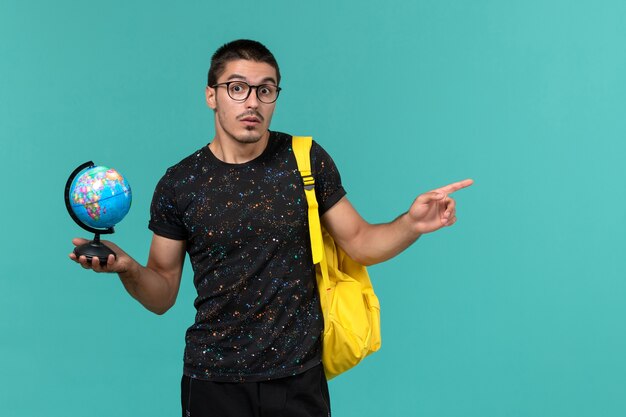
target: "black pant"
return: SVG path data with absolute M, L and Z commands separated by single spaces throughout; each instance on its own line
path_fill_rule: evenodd
M 257 382 L 229 383 L 206 381 L 183 376 L 181 383 L 181 401 L 183 417 L 330 417 L 330 402 L 328 388 L 322 365 L 319 365 L 301 374 L 270 381 Z

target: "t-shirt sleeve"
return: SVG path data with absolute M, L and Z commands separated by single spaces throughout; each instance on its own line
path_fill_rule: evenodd
M 165 175 L 164 175 L 156 186 L 151 205 L 149 227 L 155 234 L 174 240 L 187 240 L 188 234 L 179 211 L 178 203 L 176 197 L 176 184 L 172 177 L 170 169 Z
M 342 185 L 340 174 L 334 162 L 328 153 L 313 140 L 311 152 L 314 171 L 316 196 L 319 206 L 320 217 L 322 215 L 342 198 L 347 194 Z

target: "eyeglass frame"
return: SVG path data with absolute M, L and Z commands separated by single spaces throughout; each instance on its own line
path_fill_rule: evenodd
M 244 81 L 238 80 L 229 81 L 215 84 L 210 86 L 212 88 L 216 88 L 220 86 L 225 86 L 227 89 L 227 94 L 229 98 L 237 102 L 245 102 L 249 97 L 254 87 L 255 93 L 258 100 L 262 103 L 267 104 L 271 104 L 276 102 L 282 89 L 282 88 L 276 85 L 267 83 L 256 85 L 251 85 Z M 249 89 L 247 94 L 245 98 L 241 99 L 236 99 L 231 96 L 229 89 L 230 84 L 234 83 L 238 83 L 247 85 Z M 269 102 L 263 101 L 259 96 L 258 92 L 258 88 L 264 86 L 270 86 L 276 88 L 276 97 L 273 101 Z

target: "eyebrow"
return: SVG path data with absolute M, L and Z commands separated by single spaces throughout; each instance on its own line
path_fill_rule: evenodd
M 236 80 L 242 80 L 247 82 L 247 78 L 245 76 L 238 74 L 234 73 L 236 74 L 231 74 L 227 79 L 227 81 Z M 262 79 L 260 83 L 261 84 L 270 83 L 277 84 L 276 80 L 272 77 L 267 77 L 263 79 Z

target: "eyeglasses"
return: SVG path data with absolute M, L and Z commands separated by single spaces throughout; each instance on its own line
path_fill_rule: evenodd
M 242 81 L 231 81 L 229 82 L 221 83 L 210 86 L 214 88 L 221 86 L 225 86 L 227 88 L 227 92 L 230 98 L 238 102 L 242 102 L 247 100 L 253 88 L 256 89 L 256 95 L 259 101 L 266 104 L 274 103 L 277 99 L 281 88 L 272 84 L 250 85 Z

